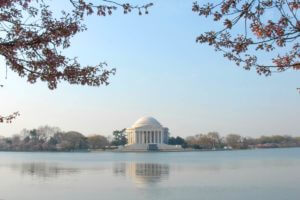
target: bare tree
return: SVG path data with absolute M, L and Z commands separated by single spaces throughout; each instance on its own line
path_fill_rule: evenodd
M 236 134 L 230 134 L 226 136 L 226 141 L 227 145 L 228 145 L 233 148 L 236 149 L 240 149 L 242 146 L 242 137 L 240 135 Z
M 105 137 L 101 135 L 91 135 L 93 136 L 88 136 L 87 139 L 88 145 L 89 143 L 89 148 L 92 149 L 104 149 L 108 144 L 109 146 L 109 142 L 106 137 Z

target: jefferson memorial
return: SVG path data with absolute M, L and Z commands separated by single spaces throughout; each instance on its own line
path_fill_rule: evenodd
M 174 151 L 183 149 L 180 146 L 168 145 L 169 133 L 169 129 L 165 127 L 162 126 L 155 118 L 151 117 L 143 117 L 139 119 L 130 127 L 125 130 L 128 141 L 128 144 L 121 150 L 128 151 L 149 151 L 153 150 L 164 151 Z

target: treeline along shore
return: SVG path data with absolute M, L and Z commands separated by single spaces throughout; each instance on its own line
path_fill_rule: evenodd
M 113 132 L 112 136 L 94 135 L 87 136 L 75 131 L 71 131 L 65 132 L 56 127 L 43 126 L 36 129 L 29 130 L 25 129 L 21 131 L 21 133 L 8 137 L 0 136 L 0 151 L 65 151 L 69 152 L 74 151 L 105 150 L 110 150 L 115 149 L 120 145 L 125 145 L 127 141 L 125 134 L 125 129 L 121 130 L 117 130 Z M 170 137 L 168 143 L 171 145 L 180 145 L 187 150 L 222 150 L 241 149 L 264 148 L 277 148 L 296 147 L 300 147 L 300 137 L 294 137 L 285 135 L 262 136 L 257 138 L 247 137 L 243 137 L 237 134 L 229 134 L 224 137 L 220 136 L 218 132 L 210 132 L 206 134 L 198 134 L 193 136 L 189 136 L 185 138 L 179 137 Z

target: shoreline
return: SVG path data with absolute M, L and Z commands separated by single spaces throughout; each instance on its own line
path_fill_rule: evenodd
M 221 152 L 228 151 L 237 151 L 254 150 L 258 150 L 277 149 L 283 149 L 300 148 L 300 147 L 277 147 L 275 148 L 258 148 L 238 149 L 229 149 L 223 150 L 225 149 L 214 149 L 216 150 L 208 149 L 192 149 L 174 150 L 170 150 L 150 151 L 132 151 L 126 150 L 128 151 L 117 150 L 119 149 L 111 150 L 105 150 L 101 149 L 93 150 L 85 150 L 67 151 L 26 151 L 0 150 L 0 153 L 4 152 L 15 153 L 103 153 L 107 152 L 116 153 L 157 153 L 176 152 L 218 152 L 223 151 Z

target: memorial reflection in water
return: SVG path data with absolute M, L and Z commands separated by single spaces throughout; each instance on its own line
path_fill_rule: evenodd
M 169 175 L 170 168 L 169 165 L 165 164 L 155 163 L 116 163 L 114 167 L 114 173 L 115 175 L 119 175 L 128 176 L 133 179 L 134 182 L 139 186 L 150 184 L 154 184 L 168 179 Z

